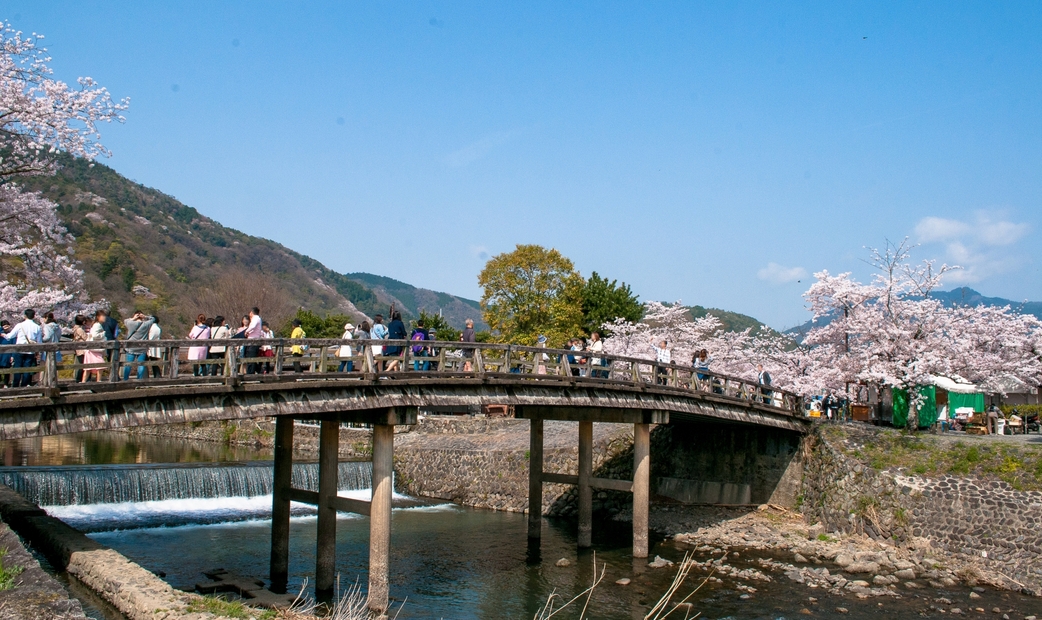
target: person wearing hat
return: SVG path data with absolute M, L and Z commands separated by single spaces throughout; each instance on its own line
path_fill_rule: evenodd
M 551 358 L 544 352 L 541 352 L 537 354 L 537 358 L 536 373 L 541 375 L 546 374 L 546 367 L 545 363 Z M 547 339 L 545 335 L 540 334 L 538 337 L 536 346 L 542 348 L 546 348 Z
M 339 347 L 338 356 L 341 360 L 338 368 L 338 372 L 353 372 L 353 361 L 350 359 L 353 354 L 351 344 L 343 344 Z M 355 326 L 349 322 L 344 325 L 345 330 L 341 337 L 344 340 L 352 340 Z
M 303 358 L 303 354 L 307 345 L 303 344 L 293 344 L 291 347 L 291 355 L 295 358 L 293 362 L 294 372 L 299 373 L 304 372 L 299 358 Z M 301 326 L 301 322 L 298 318 L 292 320 L 293 329 L 290 335 L 290 339 L 302 339 L 306 338 L 306 334 Z

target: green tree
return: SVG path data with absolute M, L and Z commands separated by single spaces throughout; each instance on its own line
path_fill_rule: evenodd
M 547 249 L 537 245 L 518 245 L 514 251 L 493 256 L 479 275 L 479 285 L 483 288 L 482 307 L 484 320 L 489 325 L 495 341 L 534 344 L 540 334 L 546 335 L 551 346 L 562 346 L 568 338 L 580 333 L 582 322 L 582 299 L 583 279 L 575 270 L 572 262 L 554 249 Z
M 299 309 L 293 318 L 299 319 L 307 338 L 339 338 L 343 335 L 345 323 L 351 322 L 350 316 L 339 314 L 332 314 L 322 317 L 309 310 Z M 284 337 L 288 337 L 293 328 L 290 321 L 278 331 Z
M 627 284 L 604 278 L 594 271 L 591 276 L 585 283 L 582 290 L 582 300 L 583 328 L 586 334 L 596 331 L 603 331 L 603 324 L 622 318 L 632 323 L 639 322 L 643 315 L 643 306 Z

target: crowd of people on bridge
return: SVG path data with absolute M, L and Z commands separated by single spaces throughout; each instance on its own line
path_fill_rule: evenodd
M 75 315 L 70 326 L 63 329 L 50 312 L 38 318 L 34 309 L 27 309 L 18 323 L 0 319 L 0 387 L 26 387 L 38 383 L 38 367 L 48 355 L 18 350 L 18 345 L 61 342 L 63 337 L 74 342 L 122 341 L 117 347 L 79 349 L 75 351 L 76 366 L 74 382 L 101 381 L 103 374 L 113 373 L 112 354 L 121 355 L 122 376 L 108 377 L 112 381 L 162 377 L 170 362 L 167 348 L 154 344 L 164 336 L 158 318 L 137 310 L 121 323 L 101 309 L 92 316 Z M 369 346 L 380 371 L 438 371 L 437 331 L 427 328 L 421 318 L 408 330 L 399 311 L 391 309 L 387 323 L 381 313 L 356 325 L 347 322 L 340 337 L 344 342 L 330 351 L 331 363 L 339 362 L 338 372 L 354 372 L 356 360 Z M 239 339 L 245 341 L 235 346 L 241 375 L 274 373 L 276 350 L 269 342 L 276 336 L 255 306 L 234 325 L 224 316 L 199 314 L 184 338 L 198 343 L 187 347 L 187 359 L 195 376 L 218 376 L 226 373 L 228 341 Z M 566 358 L 572 376 L 609 379 L 611 373 L 601 334 L 594 330 L 588 339 L 570 338 L 565 353 L 555 359 Z M 460 347 L 446 353 L 454 359 L 455 369 L 472 372 L 476 349 L 465 345 L 477 342 L 473 319 L 467 319 L 459 337 Z M 693 353 L 690 366 L 702 389 L 722 393 L 722 383 L 710 372 L 713 359 L 705 348 Z M 667 386 L 674 356 L 667 340 L 654 340 L 649 343 L 655 359 L 655 383 Z M 295 373 L 308 371 L 312 362 L 306 342 L 290 342 L 288 361 Z M 757 377 L 762 402 L 771 402 L 771 377 L 760 364 Z M 547 352 L 533 355 L 535 372 L 544 375 L 551 358 Z M 291 341 L 302 341 L 308 337 L 299 319 L 292 320 Z M 547 348 L 547 337 L 539 335 L 536 346 Z M 404 346 L 398 343 L 375 344 L 381 340 L 410 342 Z M 407 349 L 411 368 L 404 368 Z M 60 352 L 55 353 L 55 362 L 62 363 Z M 35 369 L 30 372 L 17 372 L 18 368 Z

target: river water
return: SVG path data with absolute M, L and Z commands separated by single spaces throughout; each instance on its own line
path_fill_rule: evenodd
M 0 477 L 41 501 L 49 512 L 160 575 L 175 587 L 189 589 L 207 580 L 202 573 L 217 568 L 266 580 L 270 533 L 270 479 L 268 463 L 250 463 L 242 451 L 153 438 L 142 442 L 117 432 L 64 437 L 63 449 L 37 452 L 21 443 L 15 463 L 33 463 L 32 467 L 0 467 Z M 540 545 L 529 546 L 524 515 L 472 509 L 396 495 L 392 529 L 391 592 L 403 618 L 532 618 L 551 595 L 567 600 L 586 589 L 594 578 L 594 563 L 604 576 L 589 602 L 589 618 L 641 619 L 673 580 L 674 568 L 655 569 L 631 558 L 629 524 L 595 523 L 593 549 L 580 552 L 575 547 L 575 522 L 545 519 Z M 1042 602 L 1015 593 L 987 590 L 971 601 L 969 588 L 902 592 L 901 598 L 885 597 L 860 600 L 852 595 L 827 595 L 774 573 L 770 582 L 723 579 L 721 583 L 707 583 L 690 600 L 701 618 L 795 618 L 799 617 L 892 618 L 947 617 L 954 605 L 968 612 L 982 607 L 990 617 L 995 607 L 1015 618 L 1042 613 Z M 338 517 L 337 568 L 343 584 L 367 583 L 368 519 L 351 515 Z M 314 573 L 316 520 L 309 506 L 295 506 L 291 524 L 290 588 L 297 588 Z M 368 463 L 343 463 L 340 474 L 341 495 L 368 498 Z M 683 558 L 686 549 L 669 541 L 654 540 L 651 553 L 676 562 Z M 294 484 L 313 485 L 311 465 L 299 465 Z M 730 563 L 737 567 L 756 566 L 757 553 L 744 552 Z M 694 572 L 680 592 L 685 597 L 706 574 Z M 186 466 L 146 465 L 140 461 L 158 456 Z M 577 618 L 581 604 L 555 617 Z M 615 584 L 621 577 L 632 580 L 628 586 Z M 951 604 L 936 603 L 938 597 L 950 598 Z M 260 460 L 271 455 L 251 453 Z M 68 462 L 83 463 L 78 470 Z

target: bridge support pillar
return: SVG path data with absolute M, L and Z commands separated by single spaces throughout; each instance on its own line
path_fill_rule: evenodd
M 336 517 L 335 499 L 338 491 L 338 458 L 340 421 L 334 420 L 321 420 L 319 455 L 319 484 L 316 565 L 315 585 L 316 589 L 316 599 L 323 602 L 331 600 L 334 592 L 335 569 Z
M 633 558 L 646 558 L 648 554 L 648 529 L 650 482 L 650 425 L 638 423 L 634 425 L 634 468 L 632 488 L 633 510 Z
M 528 533 L 528 539 L 539 539 L 541 535 L 542 515 L 542 486 L 543 452 L 543 420 L 530 420 L 529 478 Z
M 270 568 L 271 590 L 280 594 L 286 592 L 288 573 L 290 518 L 290 490 L 292 482 L 292 465 L 294 420 L 286 416 L 276 417 L 274 453 L 273 495 Z
M 394 425 L 376 424 L 373 428 L 372 481 L 372 492 L 370 522 L 370 543 L 368 605 L 370 610 L 379 615 L 385 614 L 389 604 L 389 567 L 393 474 L 393 447 Z
M 592 421 L 579 421 L 578 470 L 578 528 L 577 545 L 581 548 L 589 548 L 592 543 L 592 490 L 591 486 L 592 470 Z

